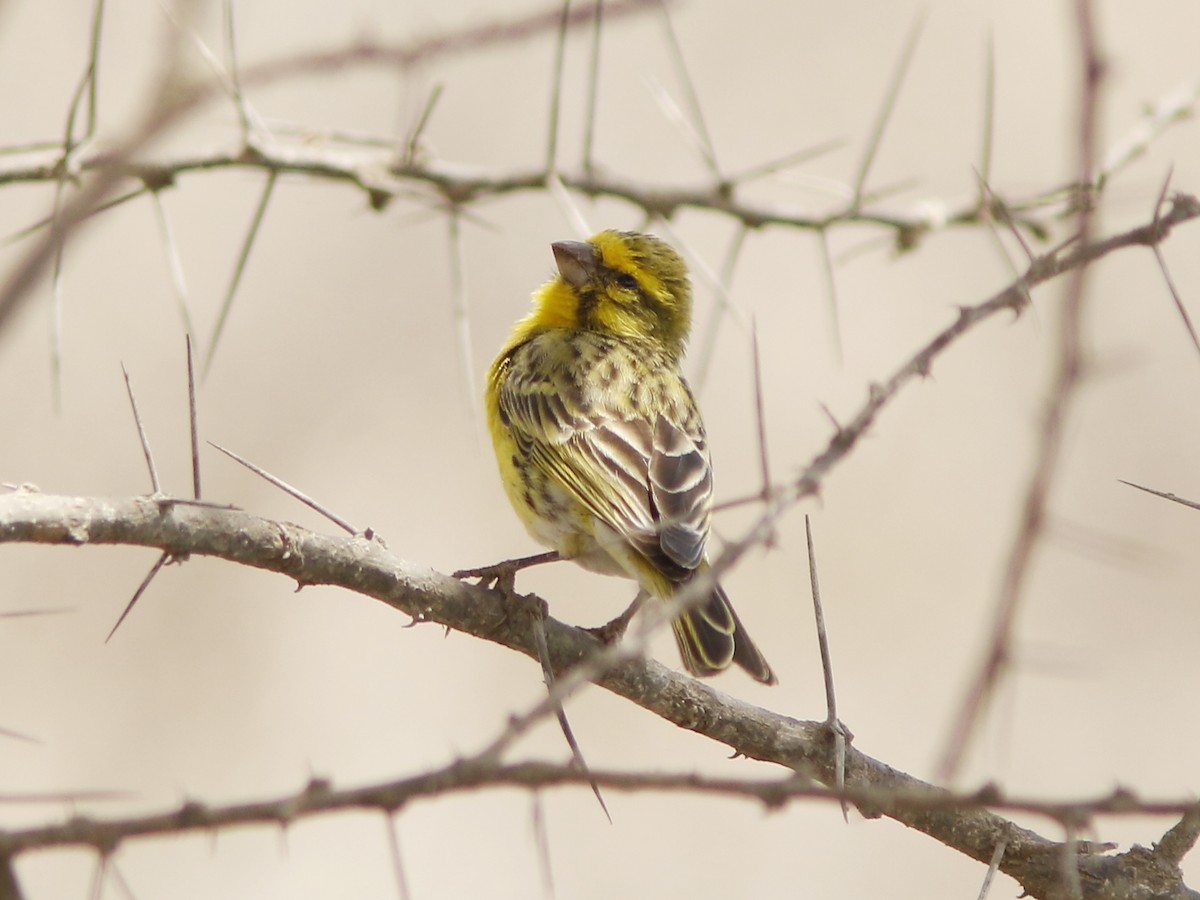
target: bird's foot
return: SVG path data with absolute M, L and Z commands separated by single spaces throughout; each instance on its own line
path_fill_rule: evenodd
M 639 592 L 637 596 L 625 611 L 610 621 L 601 626 L 582 629 L 597 638 L 600 642 L 607 645 L 615 643 L 621 639 L 627 629 L 632 618 L 640 608 L 646 596 L 643 592 Z
M 533 556 L 506 560 L 492 565 L 455 571 L 452 576 L 459 579 L 476 578 L 481 586 L 493 588 L 510 596 L 514 595 L 515 574 L 522 569 L 548 562 L 556 561 L 560 558 L 557 552 L 551 551 Z

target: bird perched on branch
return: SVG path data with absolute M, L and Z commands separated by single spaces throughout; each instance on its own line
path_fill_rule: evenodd
M 605 230 L 585 242 L 563 241 L 551 244 L 559 273 L 535 293 L 533 311 L 520 321 L 487 375 L 486 402 L 488 421 L 506 494 L 534 539 L 591 571 L 633 578 L 650 598 L 668 599 L 695 582 L 704 595 L 673 621 L 673 629 L 684 665 L 693 675 L 712 675 L 736 663 L 760 682 L 775 683 L 775 676 L 709 572 L 705 549 L 710 529 L 713 477 L 701 414 L 680 369 L 690 327 L 692 298 L 686 266 L 674 249 L 653 235 Z

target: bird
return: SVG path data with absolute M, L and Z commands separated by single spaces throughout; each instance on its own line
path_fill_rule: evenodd
M 695 676 L 710 676 L 737 665 L 759 682 L 775 684 L 775 675 L 709 570 L 706 547 L 710 532 L 713 491 L 712 467 L 701 413 L 681 368 L 691 324 L 692 290 L 685 262 L 668 243 L 651 234 L 609 229 L 582 241 L 563 240 L 550 244 L 558 272 L 533 295 L 533 309 L 518 322 L 488 372 L 485 391 L 486 415 L 504 489 L 519 518 L 536 541 L 588 570 L 635 580 L 640 594 L 666 601 L 699 579 L 705 595 L 672 621 L 673 631 L 684 667 Z

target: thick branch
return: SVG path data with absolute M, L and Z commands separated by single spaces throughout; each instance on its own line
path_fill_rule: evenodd
M 402 561 L 377 542 L 364 537 L 334 538 L 239 511 L 155 498 L 74 498 L 39 494 L 25 490 L 0 497 L 0 543 L 87 544 L 123 544 L 153 547 L 181 559 L 193 554 L 207 555 L 285 574 L 303 584 L 338 585 L 382 601 L 422 621 L 436 622 L 537 657 L 532 634 L 522 616 L 513 614 L 503 595 Z M 824 724 L 793 719 L 743 702 L 649 660 L 625 660 L 597 679 L 598 684 L 675 724 L 721 742 L 745 756 L 782 765 L 827 784 L 834 782 L 831 736 Z M 852 749 L 847 755 L 846 784 L 851 796 L 880 798 L 859 806 L 867 816 L 886 815 L 984 863 L 990 859 L 995 845 L 1003 839 L 1007 848 L 1001 868 L 1037 897 L 1058 897 L 1063 846 L 974 805 L 944 805 L 949 794 Z M 1134 866 L 1119 866 L 1120 857 L 1080 854 L 1081 880 L 1095 888 L 1088 896 L 1131 897 L 1138 895 L 1114 886 L 1145 883 L 1152 877 L 1161 897 L 1189 897 L 1172 860 L 1161 860 L 1146 850 Z M 601 647 L 590 634 L 551 619 L 544 624 L 554 668 L 566 670 Z M 901 802 L 894 796 L 929 797 L 932 803 Z

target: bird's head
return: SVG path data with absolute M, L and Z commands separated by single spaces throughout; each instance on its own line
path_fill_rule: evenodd
M 651 340 L 676 357 L 683 353 L 691 323 L 692 293 L 686 265 L 673 248 L 654 235 L 608 230 L 598 233 L 585 242 L 561 241 L 551 245 L 560 274 L 542 289 L 538 298 L 542 311 L 562 319 L 564 325 L 621 337 Z

